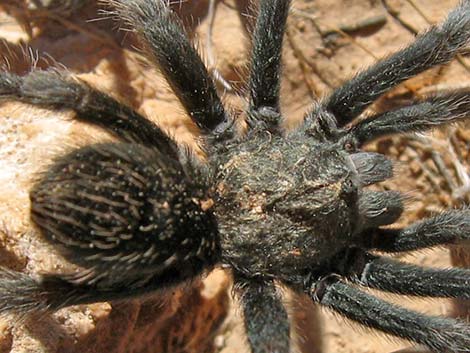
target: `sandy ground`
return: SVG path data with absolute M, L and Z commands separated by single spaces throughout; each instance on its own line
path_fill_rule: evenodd
M 183 141 L 192 141 L 195 131 L 170 90 L 154 68 L 142 65 L 140 54 L 135 50 L 136 42 L 131 34 L 116 31 L 116 22 L 97 14 L 97 6 L 91 1 L 69 17 L 70 11 L 25 9 L 21 1 L 6 1 L 0 9 L 0 56 L 4 56 L 11 70 L 22 73 L 28 71 L 32 63 L 41 68 L 59 64 L 142 112 Z M 316 0 L 295 0 L 292 8 L 285 39 L 282 101 L 287 129 L 299 123 L 310 104 L 326 94 L 360 69 L 372 64 L 379 58 L 402 47 L 413 38 L 414 32 L 420 32 L 441 19 L 458 2 L 454 0 Z M 0 129 L 0 179 L 2 193 L 0 205 L 1 220 L 13 234 L 3 234 L 1 263 L 33 271 L 58 266 L 46 251 L 30 252 L 29 247 L 40 249 L 44 246 L 35 234 L 31 235 L 28 220 L 28 191 L 33 173 L 42 168 L 53 155 L 68 145 L 83 144 L 108 137 L 96 129 L 70 122 L 66 115 L 13 105 L 2 106 Z M 366 148 L 391 155 L 397 162 L 397 177 L 380 185 L 380 189 L 398 189 L 410 196 L 405 215 L 398 221 L 401 226 L 446 208 L 461 206 L 468 201 L 469 185 L 465 178 L 469 171 L 470 130 L 460 125 L 418 139 L 405 137 L 386 139 Z M 217 1 L 212 29 L 212 57 L 209 52 L 207 33 L 211 26 L 207 0 L 189 0 L 175 6 L 210 64 L 236 89 L 242 88 L 247 71 L 250 21 L 247 1 Z M 391 352 L 408 347 L 408 343 L 365 330 L 314 306 L 307 300 L 287 294 L 286 299 L 297 328 L 296 340 L 302 353 L 376 353 Z M 372 109 L 379 111 L 408 102 L 411 97 L 448 89 L 470 88 L 470 58 L 462 57 L 448 66 L 436 68 L 396 88 L 377 103 Z M 228 317 L 215 336 L 216 351 L 226 353 L 245 352 L 243 329 L 236 303 L 232 303 Z M 467 252 L 456 248 L 431 250 L 399 257 L 403 260 L 430 266 L 470 265 Z M 387 299 L 429 314 L 468 316 L 465 303 L 456 304 L 445 300 L 420 300 L 386 295 Z M 223 287 L 229 291 L 227 277 L 217 272 L 206 281 L 206 290 Z M 3 351 L 14 351 L 14 342 L 19 333 L 2 326 L 4 332 Z M 244 103 L 233 91 L 225 91 L 224 100 L 234 108 L 242 108 Z M 166 352 L 163 346 L 147 348 L 147 352 Z M 101 316 L 109 315 L 109 306 L 99 308 Z M 217 304 L 213 309 L 220 314 L 224 312 Z M 187 347 L 175 352 L 190 352 Z M 55 350 L 46 348 L 40 352 Z

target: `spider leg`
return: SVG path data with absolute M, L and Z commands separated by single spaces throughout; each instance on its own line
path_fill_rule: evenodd
M 385 291 L 407 295 L 451 298 L 470 299 L 470 269 L 446 269 L 426 268 L 411 264 L 407 264 L 393 259 L 372 255 L 359 248 L 351 248 L 342 253 L 338 256 L 332 262 L 335 272 L 340 274 L 361 285 Z
M 359 147 L 366 143 L 385 135 L 407 132 L 420 131 L 444 124 L 456 121 L 470 116 L 470 91 L 459 91 L 455 92 L 442 94 L 423 100 L 414 105 L 408 106 L 369 117 L 352 126 L 347 135 L 352 136 L 355 142 L 355 145 Z
M 470 209 L 463 209 L 461 210 L 453 210 L 444 212 L 439 215 L 415 223 L 405 228 L 399 229 L 371 229 L 364 232 L 361 236 L 361 246 L 371 249 L 388 252 L 400 252 L 416 250 L 440 245 L 453 244 L 470 241 Z
M 374 256 L 370 255 L 364 271 L 357 278 L 357 282 L 368 287 L 408 295 L 470 299 L 470 269 L 443 269 L 425 268 L 410 264 L 406 264 L 387 258 Z
M 192 278 L 211 268 L 218 260 L 220 251 L 216 221 L 212 213 L 203 206 L 206 196 L 203 186 L 189 180 L 176 160 L 170 158 L 154 148 L 149 148 L 139 144 L 119 143 L 107 143 L 83 147 L 58 158 L 41 176 L 30 192 L 32 221 L 46 240 L 59 249 L 66 259 L 82 268 L 78 273 L 44 275 L 37 279 L 29 279 L 22 274 L 0 271 L 0 303 L 8 303 L 12 297 L 19 296 L 13 302 L 18 304 L 18 310 L 52 309 L 77 303 L 128 297 L 159 288 L 164 289 Z M 17 310 L 10 304 L 4 304 L 3 310 Z M 32 304 L 37 299 L 41 300 L 37 307 Z
M 326 99 L 322 105 L 328 111 L 332 113 L 336 119 L 339 126 L 344 126 L 360 114 L 372 103 L 384 93 L 400 83 L 420 73 L 437 65 L 448 63 L 462 50 L 470 44 L 470 1 L 464 0 L 451 12 L 443 23 L 431 27 L 424 33 L 420 35 L 409 46 L 386 58 L 360 73 L 335 91 Z M 318 107 L 314 107 L 306 116 L 313 119 L 317 114 Z
M 25 76 L 19 76 L 9 72 L 0 72 L 0 102 L 14 100 L 48 109 L 70 109 L 76 113 L 76 119 L 81 121 L 99 126 L 113 133 L 124 141 L 139 143 L 149 146 L 153 146 L 173 157 L 177 156 L 176 144 L 153 123 L 130 108 L 120 103 L 108 95 L 93 88 L 81 80 L 73 78 L 62 72 L 55 70 L 47 71 L 34 71 Z
M 287 313 L 282 303 L 281 297 L 272 281 L 261 281 L 254 279 L 248 279 L 237 277 L 235 280 L 235 287 L 240 298 L 240 301 L 243 308 L 244 319 L 248 340 L 252 353 L 290 353 L 290 328 Z
M 365 326 L 422 344 L 439 353 L 447 352 L 458 353 L 468 352 L 470 345 L 470 327 L 464 323 L 454 319 L 425 315 L 394 305 L 363 292 L 345 283 L 334 277 L 329 277 L 307 286 L 307 293 L 313 300 L 344 316 Z
M 290 5 L 290 0 L 261 0 L 260 7 L 253 36 L 254 40 L 252 54 L 249 83 L 250 101 L 248 111 L 248 115 L 252 124 L 261 121 L 270 128 L 276 129 L 279 123 L 281 117 L 279 103 L 282 47 L 285 28 Z
M 42 279 L 36 279 L 27 274 L 0 267 L 0 300 L 0 314 L 9 313 L 24 315 L 29 313 L 42 312 L 52 309 L 57 309 L 61 308 L 63 303 L 74 302 L 70 297 L 74 297 L 75 293 L 71 291 L 70 285 L 66 283 L 62 290 L 55 290 L 49 286 L 43 284 Z
M 188 273 L 183 277 L 184 273 L 170 272 L 149 277 L 137 286 L 121 285 L 117 284 L 104 288 L 81 282 L 90 275 L 91 271 L 84 271 L 72 274 L 43 274 L 34 277 L 28 274 L 0 267 L 0 316 L 4 314 L 15 314 L 21 317 L 33 314 L 55 311 L 73 305 L 89 304 L 99 302 L 124 300 L 158 292 L 164 293 L 192 280 L 195 274 Z
M 226 114 L 222 103 L 217 93 L 216 88 L 201 58 L 194 47 L 190 42 L 184 29 L 183 25 L 167 4 L 161 0 L 152 1 L 146 0 L 109 0 L 111 4 L 115 5 L 118 15 L 129 23 L 135 30 L 147 48 L 149 59 L 157 64 L 192 120 L 206 133 L 212 132 L 216 134 L 231 125 L 229 118 Z

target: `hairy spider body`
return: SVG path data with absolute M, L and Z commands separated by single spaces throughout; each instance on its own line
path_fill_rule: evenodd
M 216 159 L 218 168 L 214 168 L 217 182 L 214 211 L 218 219 L 224 261 L 248 276 L 263 276 L 286 280 L 322 262 L 338 251 L 338 247 L 350 244 L 358 224 L 358 180 L 353 175 L 352 162 L 348 162 L 349 156 L 334 145 L 319 144 L 312 139 L 274 136 L 266 132 L 259 131 L 238 146 L 237 151 L 231 150 Z M 331 245 L 331 239 L 335 239 L 335 246 Z
M 180 167 L 157 150 L 136 144 L 101 144 L 82 148 L 59 158 L 55 164 L 49 168 L 42 180 L 31 190 L 31 219 L 41 228 L 46 239 L 63 247 L 63 251 L 71 261 L 93 268 L 93 278 L 76 278 L 89 284 L 95 284 L 106 289 L 116 283 L 125 284 L 129 277 L 128 285 L 160 276 L 172 276 L 176 278 L 191 278 L 218 260 L 219 241 L 214 216 L 202 210 L 200 204 L 204 192 L 185 177 Z M 113 274 L 120 275 L 114 279 Z
M 451 210 L 400 229 L 381 227 L 394 223 L 403 211 L 403 198 L 398 191 L 370 191 L 366 187 L 393 177 L 392 162 L 381 154 L 361 151 L 361 145 L 388 134 L 423 130 L 470 116 L 470 92 L 463 90 L 444 93 L 419 100 L 411 105 L 352 121 L 381 95 L 403 81 L 434 66 L 446 63 L 470 45 L 470 0 L 463 0 L 440 25 L 433 26 L 407 47 L 365 70 L 307 111 L 303 125 L 288 134 L 282 130 L 279 97 L 282 41 L 290 0 L 261 0 L 255 31 L 246 111 L 247 133 L 239 132 L 233 118 L 226 112 L 205 66 L 169 6 L 160 0 L 112 0 L 119 18 L 126 20 L 143 41 L 148 58 L 158 65 L 195 124 L 201 129 L 201 146 L 208 154 L 207 160 L 200 160 L 141 115 L 107 95 L 60 71 L 34 71 L 23 77 L 6 72 L 0 73 L 0 100 L 16 100 L 46 108 L 74 110 L 78 121 L 94 124 L 114 134 L 118 141 L 82 147 L 57 158 L 31 190 L 31 219 L 40 232 L 80 269 L 73 273 L 31 275 L 0 268 L 0 311 L 24 314 L 56 310 L 69 305 L 127 298 L 177 286 L 220 265 L 231 268 L 243 310 L 248 340 L 252 353 L 291 353 L 289 319 L 276 286 L 277 282 L 360 324 L 416 342 L 438 352 L 469 353 L 470 326 L 462 321 L 425 315 L 390 304 L 360 290 L 359 286 L 408 295 L 470 299 L 470 269 L 445 270 L 421 267 L 374 254 L 374 250 L 393 253 L 467 241 L 470 237 L 470 210 Z

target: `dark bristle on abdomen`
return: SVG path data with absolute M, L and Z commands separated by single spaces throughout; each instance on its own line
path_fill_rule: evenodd
M 60 247 L 70 260 L 86 267 L 109 267 L 122 271 L 118 277 L 113 279 L 107 278 L 107 282 L 126 283 L 126 276 L 144 278 L 151 273 L 158 273 L 194 258 L 202 260 L 201 265 L 205 266 L 215 262 L 219 245 L 214 218 L 209 211 L 204 211 L 201 205 L 207 196 L 201 187 L 188 180 L 179 166 L 155 150 L 139 145 L 120 143 L 109 143 L 84 147 L 59 158 L 43 173 L 30 194 L 32 207 L 31 216 L 33 221 L 48 241 Z M 202 268 L 194 269 L 194 274 L 200 273 Z

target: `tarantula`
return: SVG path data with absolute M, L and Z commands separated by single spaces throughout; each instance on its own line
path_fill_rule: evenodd
M 222 104 L 210 75 L 167 3 L 157 0 L 111 0 L 117 15 L 131 26 L 143 41 L 148 58 L 160 68 L 188 114 L 201 131 L 201 145 L 208 157 L 203 161 L 161 131 L 155 124 L 107 95 L 59 71 L 34 71 L 22 77 L 6 71 L 0 74 L 0 100 L 14 100 L 51 109 L 73 109 L 78 120 L 98 126 L 114 134 L 119 141 L 81 147 L 57 158 L 31 189 L 31 218 L 46 240 L 58 247 L 67 259 L 83 268 L 76 273 L 48 273 L 35 277 L 5 269 L 0 270 L 0 312 L 32 313 L 57 309 L 76 304 L 123 299 L 182 284 L 218 266 L 231 268 L 242 307 L 249 345 L 253 353 L 287 353 L 291 351 L 289 320 L 276 285 L 280 284 L 360 324 L 425 345 L 436 352 L 470 352 L 470 325 L 450 318 L 428 316 L 393 305 L 360 290 L 361 286 L 406 295 L 470 299 L 470 269 L 428 269 L 374 254 L 373 250 L 395 253 L 470 240 L 470 209 L 451 210 L 400 229 L 382 227 L 394 223 L 403 211 L 403 196 L 397 191 L 370 191 L 366 187 L 393 177 L 393 163 L 382 154 L 360 151 L 363 145 L 384 135 L 423 130 L 470 116 L 470 91 L 456 91 L 435 95 L 397 109 L 373 115 L 349 124 L 381 95 L 403 81 L 437 65 L 447 63 L 470 44 L 470 0 L 463 0 L 440 25 L 433 26 L 407 47 L 364 70 L 307 111 L 303 125 L 289 133 L 282 131 L 279 99 L 282 43 L 290 0 L 261 0 L 254 32 L 246 116 L 247 131 L 243 132 Z

